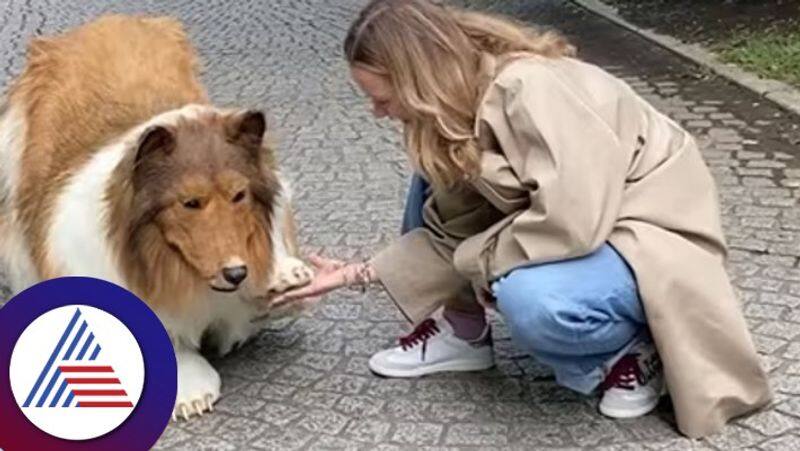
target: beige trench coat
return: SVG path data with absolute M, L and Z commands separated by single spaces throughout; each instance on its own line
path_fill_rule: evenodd
M 666 379 L 680 430 L 692 438 L 716 433 L 728 419 L 754 410 L 770 402 L 770 389 L 724 266 L 726 254 L 715 185 L 692 136 L 640 98 L 629 86 L 596 66 L 568 58 L 550 59 L 530 56 L 509 58 L 501 64 L 489 56 L 495 68 L 478 112 L 475 131 L 483 147 L 481 176 L 467 190 L 433 193 L 424 206 L 423 215 L 427 227 L 409 232 L 372 259 L 378 276 L 393 299 L 412 322 L 419 322 L 439 307 L 476 288 L 488 288 L 491 281 L 520 266 L 587 255 L 609 241 L 633 267 L 651 331 L 664 365 Z

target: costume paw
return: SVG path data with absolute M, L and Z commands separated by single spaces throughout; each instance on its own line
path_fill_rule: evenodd
M 195 399 L 185 402 L 177 402 L 172 414 L 172 420 L 176 422 L 181 418 L 184 420 L 188 420 L 193 416 L 201 416 L 206 412 L 213 412 L 214 395 L 208 392 L 203 399 Z
M 221 384 L 220 376 L 203 357 L 193 350 L 182 350 L 176 354 L 178 366 L 178 390 L 176 402 L 172 417 L 173 421 L 177 421 L 181 418 L 187 420 L 194 416 L 200 416 L 213 410 L 213 403 L 219 399 Z
M 285 257 L 280 259 L 276 263 L 276 269 L 274 279 L 270 284 L 269 291 L 275 293 L 281 293 L 293 288 L 299 287 L 310 283 L 314 276 L 314 272 L 312 268 L 307 265 L 302 261 L 293 257 Z

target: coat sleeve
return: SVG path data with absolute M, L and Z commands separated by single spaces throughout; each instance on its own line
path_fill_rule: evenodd
M 510 74 L 501 73 L 488 92 L 483 118 L 492 130 L 502 153 L 507 158 L 520 183 L 529 193 L 529 205 L 493 227 L 463 241 L 455 251 L 454 263 L 459 272 L 479 286 L 487 287 L 491 280 L 498 278 L 517 266 L 559 260 L 586 255 L 599 247 L 610 234 L 619 212 L 628 164 L 628 153 L 622 148 L 616 134 L 597 112 L 588 95 L 573 88 L 547 65 L 519 63 L 523 67 L 509 68 Z
M 375 255 L 371 261 L 379 279 L 392 299 L 411 322 L 418 323 L 444 304 L 450 304 L 454 301 L 465 302 L 475 302 L 471 282 L 459 274 L 453 264 L 453 251 L 464 238 L 472 236 L 500 219 L 502 214 L 494 209 L 478 192 L 457 191 L 433 191 L 425 201 L 422 210 L 423 227 L 416 228 L 405 234 Z

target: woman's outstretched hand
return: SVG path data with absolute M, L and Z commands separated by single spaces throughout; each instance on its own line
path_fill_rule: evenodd
M 276 307 L 306 298 L 318 297 L 336 289 L 344 286 L 353 281 L 354 265 L 349 265 L 344 261 L 323 257 L 319 255 L 311 254 L 308 259 L 315 271 L 315 275 L 311 282 L 306 285 L 278 294 L 271 299 L 271 305 Z

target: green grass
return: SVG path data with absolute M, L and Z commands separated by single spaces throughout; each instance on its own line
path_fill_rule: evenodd
M 724 61 L 734 63 L 765 77 L 782 80 L 800 87 L 800 29 L 796 28 L 792 30 L 771 30 L 752 33 L 745 37 L 741 37 L 723 47 L 719 52 Z

